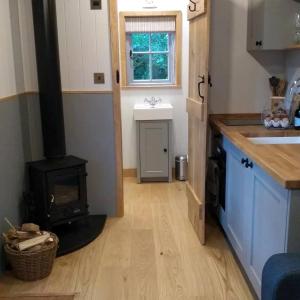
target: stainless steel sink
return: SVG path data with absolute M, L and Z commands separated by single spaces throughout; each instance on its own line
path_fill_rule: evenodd
M 300 144 L 300 136 L 291 136 L 287 137 L 251 137 L 247 139 L 252 142 L 254 144 Z

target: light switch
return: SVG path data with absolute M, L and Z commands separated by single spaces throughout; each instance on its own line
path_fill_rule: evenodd
M 105 77 L 104 73 L 94 73 L 94 84 L 104 84 L 105 82 Z
M 91 9 L 94 10 L 100 10 L 102 9 L 102 5 L 101 0 L 90 0 L 91 2 L 90 1 Z

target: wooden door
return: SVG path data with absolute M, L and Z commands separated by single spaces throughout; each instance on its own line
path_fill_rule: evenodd
M 189 96 L 187 100 L 188 126 L 188 137 L 189 141 L 188 150 L 188 157 L 189 167 L 187 187 L 188 207 L 189 218 L 202 244 L 205 244 L 205 189 L 206 167 L 206 151 L 208 110 L 207 112 L 209 77 L 208 69 L 209 63 L 209 45 L 210 23 L 210 0 L 190 0 L 188 5 L 189 31 L 190 36 L 189 53 Z

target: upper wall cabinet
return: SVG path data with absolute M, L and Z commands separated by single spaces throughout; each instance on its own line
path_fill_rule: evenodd
M 297 20 L 296 16 L 300 11 L 300 2 L 293 0 L 249 0 L 248 30 L 248 44 L 247 46 L 249 51 L 254 50 L 282 50 L 300 47 L 300 18 L 299 20 L 298 29 L 296 26 Z M 297 31 L 299 32 L 298 45 L 296 44 L 296 37 Z

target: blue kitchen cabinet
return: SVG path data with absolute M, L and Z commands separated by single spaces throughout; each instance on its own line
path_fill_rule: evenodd
M 228 140 L 224 139 L 224 148 L 227 152 L 226 171 L 226 209 L 223 218 L 223 226 L 226 233 L 258 296 L 260 296 L 262 270 L 264 265 L 270 256 L 277 253 L 296 252 L 300 252 L 300 190 L 288 190 L 279 184 L 261 168 L 252 161 L 241 151 Z
M 226 220 L 225 222 L 226 226 L 225 230 L 237 255 L 242 263 L 245 263 L 246 253 L 246 247 L 247 243 L 245 234 L 247 225 L 247 220 L 246 215 L 249 210 L 249 201 L 248 197 L 249 183 L 249 171 L 242 165 L 242 161 L 244 158 L 243 153 L 237 149 L 232 147 L 228 144 L 225 148 L 227 152 L 226 161 L 226 199 L 225 216 Z

